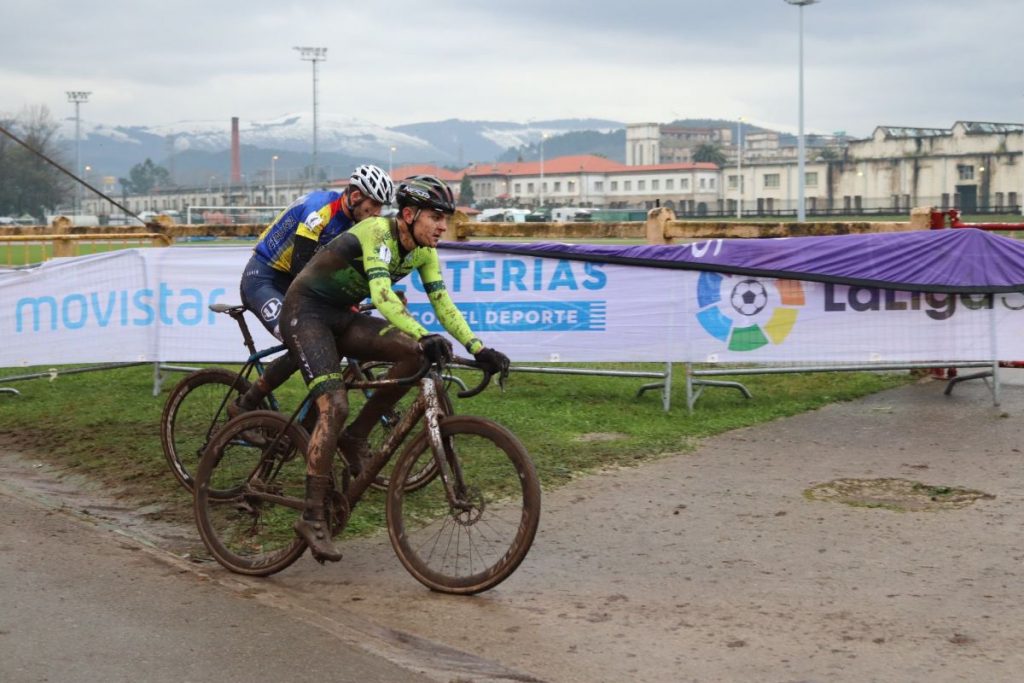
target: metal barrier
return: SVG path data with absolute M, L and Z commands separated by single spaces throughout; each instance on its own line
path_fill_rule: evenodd
M 172 239 L 163 233 L 123 233 L 121 234 L 51 234 L 29 235 L 0 235 L 0 247 L 10 245 L 4 251 L 4 264 L 9 266 L 43 262 L 55 257 L 69 257 L 82 255 L 81 245 L 86 244 L 113 243 L 113 246 L 138 244 L 147 242 L 160 247 L 170 246 Z M 16 244 L 23 245 L 22 258 L 18 260 L 14 259 Z M 39 258 L 31 258 L 33 247 L 37 248 Z
M 738 223 L 713 221 L 679 221 L 671 209 L 662 207 L 649 210 L 647 221 L 556 223 L 476 223 L 460 212 L 452 221 L 450 234 L 460 242 L 472 238 L 581 239 L 608 239 L 644 241 L 651 244 L 669 244 L 678 239 L 755 238 L 807 235 L 827 235 L 928 229 L 931 218 L 930 209 L 913 209 L 908 222 L 877 223 L 873 222 Z M 92 228 L 90 233 L 45 235 L 21 234 L 0 238 L 0 243 L 54 241 L 55 256 L 74 255 L 71 245 L 91 241 L 152 241 L 157 246 L 169 246 L 174 240 L 209 236 L 226 237 L 255 237 L 266 227 L 261 224 L 208 225 L 179 225 L 157 221 L 159 233 L 128 232 L 123 228 Z M 577 368 L 513 366 L 513 371 L 555 374 L 651 378 L 659 381 L 640 386 L 637 396 L 651 389 L 661 389 L 663 409 L 669 411 L 672 379 L 672 363 L 666 363 L 664 372 L 627 371 Z M 715 386 L 737 388 L 750 398 L 750 393 L 741 383 L 698 379 L 702 376 L 786 372 L 840 371 L 846 369 L 832 366 L 823 369 L 807 368 L 724 370 L 694 370 L 687 364 L 687 405 L 691 412 L 704 387 Z M 163 370 L 187 371 L 193 368 L 167 366 L 156 363 L 154 367 L 154 396 L 160 393 Z M 851 369 L 882 370 L 886 369 L 935 368 L 935 363 L 897 366 L 859 366 Z M 988 366 L 958 364 L 958 367 L 984 367 Z M 33 229 L 19 229 L 29 234 Z
M 672 364 L 666 362 L 664 372 L 644 371 L 606 370 L 586 368 L 538 367 L 512 365 L 509 371 L 527 373 L 619 377 L 646 378 L 656 379 L 660 381 L 642 385 L 636 392 L 637 397 L 650 390 L 657 389 L 662 389 L 662 403 L 665 413 L 670 410 L 672 375 Z M 156 364 L 155 368 L 153 396 L 159 396 L 164 378 L 161 372 L 166 371 L 191 372 L 200 369 L 197 367 Z M 463 390 L 467 387 L 456 377 L 445 377 L 460 384 Z
M 653 378 L 661 381 L 642 385 L 636 393 L 637 398 L 649 390 L 661 388 L 662 392 L 662 403 L 665 413 L 670 410 L 672 375 L 672 366 L 671 362 L 666 362 L 664 372 L 642 371 L 606 370 L 580 368 L 556 368 L 521 366 L 511 365 L 511 371 L 518 372 L 549 374 L 557 374 L 616 377 Z
M 147 365 L 149 362 L 134 362 L 130 363 L 112 363 L 93 366 L 66 369 L 50 368 L 46 371 L 19 375 L 15 375 L 0 377 L 0 382 L 11 382 L 31 379 L 48 378 L 52 381 L 63 375 L 81 374 L 81 373 L 143 365 Z M 21 395 L 17 390 L 9 387 L 0 387 L 0 393 L 8 393 L 16 395 Z
M 945 392 L 948 396 L 956 384 L 963 381 L 974 379 L 983 379 L 989 388 L 995 406 L 1000 405 L 1000 385 L 997 370 L 1002 364 L 997 361 L 932 361 L 925 362 L 858 364 L 843 364 L 776 367 L 765 366 L 757 367 L 706 369 L 693 369 L 692 364 L 686 364 L 686 394 L 688 411 L 692 413 L 694 406 L 706 387 L 730 388 L 739 391 L 748 399 L 754 397 L 747 387 L 738 381 L 707 380 L 700 378 L 712 376 L 739 376 L 761 374 L 775 374 L 821 372 L 881 372 L 897 370 L 933 370 L 938 367 L 947 368 L 987 368 L 987 371 L 963 376 L 952 375 L 949 379 Z M 1004 367 L 1013 367 L 1011 363 L 1006 363 Z M 987 380 L 990 376 L 993 380 L 990 385 Z

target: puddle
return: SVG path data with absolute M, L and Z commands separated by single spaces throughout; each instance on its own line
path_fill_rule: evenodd
M 917 512 L 964 508 L 979 500 L 995 499 L 994 495 L 976 490 L 953 486 L 935 485 L 897 478 L 865 479 L 847 478 L 815 485 L 804 491 L 805 497 L 811 500 L 836 502 L 856 507 L 880 508 L 903 512 Z
M 110 526 L 149 545 L 155 546 L 182 557 L 191 556 L 203 549 L 195 528 L 154 519 L 153 515 L 160 506 L 133 507 L 125 500 L 120 500 L 118 495 L 124 491 L 101 484 L 85 476 L 68 471 L 47 463 L 8 452 L 0 454 L 0 481 L 4 487 L 20 492 L 50 508 L 64 510 L 77 516 Z

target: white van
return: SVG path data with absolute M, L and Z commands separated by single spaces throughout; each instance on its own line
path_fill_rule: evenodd
M 591 212 L 588 208 L 574 207 L 560 207 L 551 209 L 551 218 L 552 222 L 586 222 L 591 220 Z
M 99 217 L 95 215 L 64 213 L 59 214 L 49 215 L 45 216 L 46 225 L 52 225 L 54 220 L 59 217 L 64 217 L 71 221 L 71 225 L 79 227 L 95 227 L 100 225 Z

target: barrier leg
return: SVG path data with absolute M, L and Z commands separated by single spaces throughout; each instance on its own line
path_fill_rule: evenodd
M 662 389 L 662 398 L 663 408 L 665 412 L 669 412 L 670 408 L 671 382 L 672 371 L 671 362 L 667 362 L 663 376 L 664 380 L 660 382 L 650 383 L 642 385 L 637 391 L 636 396 L 640 397 L 645 391 L 653 389 Z
M 688 411 L 692 413 L 696 402 L 702 394 L 705 387 L 731 388 L 741 392 L 745 398 L 749 399 L 753 398 L 752 394 L 745 385 L 736 381 L 698 379 L 688 363 L 686 366 L 686 390 Z
M 966 375 L 960 375 L 953 369 L 943 394 L 949 396 L 952 392 L 955 385 L 961 382 L 975 379 L 979 379 L 983 380 L 993 399 L 993 405 L 997 407 L 1001 404 L 1001 386 L 999 378 L 998 369 L 999 365 L 998 361 L 994 361 L 991 368 L 981 372 L 973 373 Z M 993 378 L 990 384 L 989 378 Z

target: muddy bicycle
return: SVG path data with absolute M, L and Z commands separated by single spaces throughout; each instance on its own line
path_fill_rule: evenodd
M 238 372 L 224 368 L 204 368 L 191 372 L 179 381 L 168 395 L 160 418 L 160 436 L 163 453 L 173 475 L 186 490 L 192 493 L 194 485 L 194 473 L 203 451 L 217 430 L 228 421 L 227 407 L 250 388 L 253 374 L 263 376 L 265 358 L 287 351 L 285 345 L 281 344 L 262 350 L 257 349 L 244 316 L 246 307 L 238 305 L 214 304 L 209 306 L 211 311 L 229 316 L 237 323 L 249 356 Z M 361 363 L 349 360 L 344 371 L 346 378 L 353 380 L 373 380 L 388 364 L 377 362 Z M 403 405 L 383 415 L 370 437 L 372 443 L 380 443 L 400 418 Z M 437 471 L 426 462 L 425 469 L 407 481 L 408 486 L 425 485 Z M 261 405 L 261 409 L 280 411 L 281 407 L 277 398 L 271 391 Z M 305 422 L 310 432 L 315 421 L 315 411 L 308 405 L 299 420 Z M 374 488 L 386 489 L 388 482 L 386 471 L 379 474 L 373 484 Z M 372 310 L 372 305 L 359 307 L 361 312 Z M 441 399 L 448 401 L 447 393 Z M 220 495 L 215 489 L 211 495 Z
M 335 537 L 345 529 L 350 514 L 385 465 L 396 457 L 386 492 L 386 518 L 390 541 L 403 566 L 419 581 L 432 590 L 456 594 L 474 594 L 493 588 L 512 574 L 525 557 L 533 541 L 539 521 L 541 490 L 536 470 L 525 448 L 508 429 L 484 417 L 451 414 L 444 393 L 441 368 L 426 365 L 415 377 L 403 379 L 346 380 L 346 389 L 379 388 L 392 383 L 417 384 L 415 399 L 359 474 L 351 478 L 340 453 L 334 455 L 333 493 L 327 502 L 329 524 Z M 200 462 L 195 480 L 194 511 L 199 533 L 207 549 L 220 564 L 234 572 L 265 577 L 291 566 L 308 548 L 292 527 L 303 511 L 308 433 L 297 419 L 301 407 L 290 417 L 279 412 L 260 410 L 237 415 L 215 433 Z M 406 481 L 424 468 L 431 461 L 439 473 L 424 486 L 409 488 Z M 458 396 L 480 393 L 492 378 L 485 370 L 480 384 Z M 456 358 L 457 365 L 481 369 L 475 360 Z

